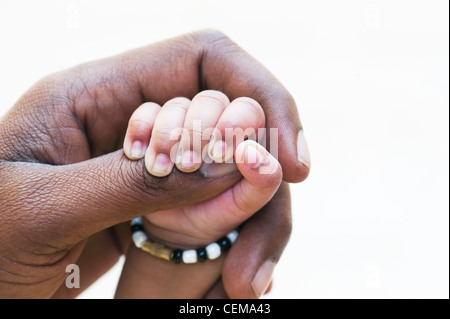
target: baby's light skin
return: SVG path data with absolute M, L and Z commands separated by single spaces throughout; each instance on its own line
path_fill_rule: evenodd
M 186 249 L 204 246 L 220 238 L 241 224 L 268 203 L 280 186 L 282 179 L 282 170 L 280 164 L 264 147 L 253 141 L 244 141 L 237 145 L 221 144 L 222 139 L 209 141 L 201 138 L 202 133 L 216 138 L 225 136 L 225 128 L 257 129 L 265 126 L 264 112 L 257 102 L 248 98 L 239 98 L 231 102 L 224 94 L 216 91 L 203 91 L 196 95 L 192 101 L 185 98 L 176 98 L 169 101 L 162 107 L 153 103 L 145 103 L 135 111 L 130 120 L 124 143 L 125 154 L 131 159 L 137 160 L 145 157 L 146 167 L 150 174 L 163 177 L 168 175 L 175 168 L 187 173 L 196 172 L 199 168 L 202 174 L 211 174 L 223 168 L 239 170 L 243 177 L 238 183 L 217 197 L 202 203 L 175 209 L 166 210 L 147 215 L 144 224 L 149 235 L 170 246 Z M 116 293 L 116 298 L 204 298 L 220 277 L 224 256 L 216 260 L 193 264 L 175 264 L 150 256 L 131 245 Z M 196 143 L 216 161 L 221 162 L 234 158 L 235 164 L 202 164 L 201 157 L 195 147 Z M 255 278 L 253 288 L 256 296 L 260 296 L 267 288 L 268 278 Z M 177 129 L 183 128 L 180 142 L 169 135 Z M 195 121 L 201 121 L 201 133 L 195 125 Z

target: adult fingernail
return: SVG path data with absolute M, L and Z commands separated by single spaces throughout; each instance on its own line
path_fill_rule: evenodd
M 273 272 L 276 264 L 272 261 L 268 260 L 260 267 L 252 281 L 252 288 L 257 298 L 260 298 L 265 292 L 269 286 L 271 281 Z
M 168 156 L 164 154 L 158 154 L 155 159 L 154 162 L 149 171 L 152 175 L 157 176 L 167 176 L 171 171 L 173 167 L 173 163 L 172 162 Z
M 256 145 L 252 143 L 250 145 L 250 143 L 245 147 L 244 158 L 244 163 L 251 166 L 252 170 L 253 169 L 259 168 L 264 161 L 265 155 L 261 152 L 258 150 Z
M 311 162 L 309 149 L 305 138 L 303 130 L 300 130 L 298 134 L 297 147 L 298 160 L 303 164 L 309 168 L 311 167 Z
M 143 144 L 139 141 L 135 141 L 132 145 L 131 151 L 130 154 L 133 160 L 134 159 L 140 159 L 144 157 L 145 152 L 145 148 Z

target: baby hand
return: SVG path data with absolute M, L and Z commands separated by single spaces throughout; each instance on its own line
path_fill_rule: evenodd
M 282 172 L 280 164 L 264 147 L 253 141 L 244 139 L 250 137 L 259 138 L 258 128 L 264 128 L 265 124 L 264 112 L 257 102 L 249 98 L 238 98 L 230 103 L 225 94 L 215 91 L 204 91 L 195 96 L 192 101 L 185 98 L 176 98 L 169 101 L 161 108 L 156 103 L 145 103 L 135 111 L 130 120 L 124 144 L 125 154 L 132 159 L 140 159 L 145 155 L 146 168 L 152 174 L 158 176 L 168 176 L 174 167 L 184 172 L 194 172 L 202 166 L 203 173 L 213 174 L 224 165 L 232 166 L 240 172 L 244 178 L 230 189 L 214 198 L 195 205 L 162 211 L 147 215 L 147 231 L 154 237 L 172 246 L 183 248 L 204 245 L 218 239 L 242 223 L 260 209 L 273 197 L 282 180 Z M 216 162 L 229 162 L 233 160 L 237 164 L 202 164 L 203 160 L 211 158 Z M 227 130 L 235 133 L 231 139 L 224 138 Z
M 249 98 L 239 98 L 230 103 L 229 99 L 221 92 L 208 90 L 197 94 L 192 101 L 186 98 L 175 98 L 165 103 L 162 108 L 154 103 L 145 103 L 136 110 L 130 119 L 124 143 L 124 152 L 129 159 L 140 159 L 144 157 L 147 170 L 151 175 L 163 177 L 169 175 L 175 165 L 181 171 L 188 173 L 198 170 L 205 159 L 212 159 L 216 162 L 227 162 L 232 160 L 235 149 L 238 144 L 248 138 L 261 138 L 265 125 L 265 116 L 262 108 L 257 102 Z

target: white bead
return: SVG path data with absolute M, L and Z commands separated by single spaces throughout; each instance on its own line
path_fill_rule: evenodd
M 221 256 L 221 251 L 220 246 L 216 243 L 210 243 L 206 248 L 208 259 L 212 260 L 216 259 Z
M 234 243 L 238 237 L 239 235 L 238 231 L 236 230 L 234 230 L 232 231 L 225 236 L 230 240 L 231 244 L 235 244 Z
M 182 256 L 183 262 L 187 264 L 196 263 L 197 261 L 197 254 L 196 250 L 187 250 L 183 252 Z
M 142 224 L 142 217 L 138 217 L 131 220 L 131 225 L 140 224 Z
M 133 233 L 132 234 L 132 238 L 134 243 L 138 248 L 142 248 L 143 243 L 148 239 L 145 233 L 141 231 L 137 231 Z

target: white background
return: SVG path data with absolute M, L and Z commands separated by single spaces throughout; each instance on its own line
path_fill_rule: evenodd
M 172 1 L 10 1 L 0 0 L 0 113 L 5 112 L 29 86 L 45 75 L 83 62 L 108 56 L 197 29 L 212 28 L 222 30 L 264 64 L 281 80 L 296 99 L 309 143 L 313 161 L 313 168 L 309 179 L 301 185 L 292 185 L 294 230 L 289 244 L 274 274 L 273 298 L 449 298 L 449 180 L 449 119 L 449 34 L 448 0 L 420 1 L 234 1 L 194 0 Z M 86 298 L 112 298 L 120 267 L 116 267 L 80 297 Z

